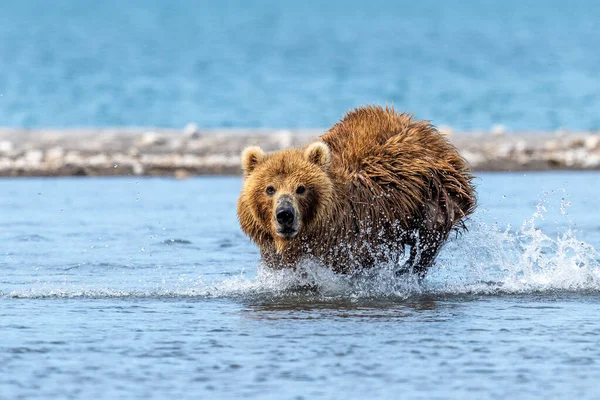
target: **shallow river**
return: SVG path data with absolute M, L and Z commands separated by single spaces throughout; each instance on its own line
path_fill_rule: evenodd
M 0 398 L 225 398 L 248 396 L 276 399 L 312 398 L 597 398 L 600 385 L 600 261 L 596 248 L 600 248 L 599 173 L 517 173 L 479 175 L 478 186 L 480 205 L 467 233 L 449 243 L 424 283 L 395 279 L 386 265 L 360 276 L 340 277 L 314 265 L 305 265 L 306 276 L 260 269 L 257 249 L 239 231 L 234 209 L 241 181 L 237 178 L 202 178 L 180 181 L 165 179 L 0 179 Z M 316 292 L 298 289 L 305 283 L 317 283 Z

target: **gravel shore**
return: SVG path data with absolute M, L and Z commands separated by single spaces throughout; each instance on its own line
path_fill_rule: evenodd
M 194 175 L 240 175 L 239 153 L 247 145 L 258 145 L 267 151 L 303 145 L 321 134 L 322 130 L 276 130 L 230 129 L 200 130 L 193 126 L 189 126 L 183 130 L 119 129 L 22 130 L 12 129 L 0 129 L 0 176 L 115 176 L 119 175 L 158 176 L 172 176 L 183 178 Z M 600 132 L 573 133 L 562 131 L 551 133 L 505 133 L 500 129 L 490 132 L 453 133 L 450 129 L 440 128 L 441 133 L 447 134 L 475 171 L 600 170 Z

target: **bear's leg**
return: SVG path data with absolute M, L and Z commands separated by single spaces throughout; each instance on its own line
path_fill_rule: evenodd
M 429 268 L 433 265 L 438 254 L 447 236 L 447 233 L 427 231 L 420 231 L 407 243 L 411 246 L 409 258 L 401 268 L 395 273 L 398 275 L 405 275 L 409 273 L 417 275 L 420 280 L 424 279 Z

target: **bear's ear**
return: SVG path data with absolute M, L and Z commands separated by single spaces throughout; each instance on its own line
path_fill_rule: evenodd
M 245 175 L 249 175 L 255 168 L 259 163 L 263 161 L 265 157 L 265 153 L 260 147 L 256 146 L 251 146 L 244 149 L 241 156 L 242 166 Z
M 327 167 L 329 165 L 331 156 L 330 154 L 330 150 L 327 144 L 321 141 L 316 141 L 311 144 L 306 148 L 304 152 L 304 156 L 306 160 L 323 168 Z

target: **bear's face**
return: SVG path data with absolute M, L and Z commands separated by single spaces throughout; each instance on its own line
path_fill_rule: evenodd
M 242 153 L 242 165 L 246 177 L 240 200 L 238 212 L 242 226 L 247 233 L 253 229 L 278 240 L 291 240 L 305 230 L 310 229 L 316 221 L 322 221 L 327 214 L 333 191 L 333 186 L 327 171 L 330 161 L 330 150 L 324 142 L 314 142 L 304 150 L 286 150 L 266 155 L 259 147 L 249 147 Z M 250 224 L 252 229 L 247 229 L 244 224 Z M 251 223 L 244 219 L 252 219 Z

